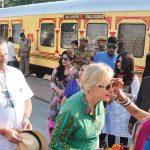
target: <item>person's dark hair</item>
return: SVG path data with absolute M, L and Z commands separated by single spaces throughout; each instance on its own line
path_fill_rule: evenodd
M 64 72 L 65 68 L 62 63 L 62 58 L 60 58 L 59 63 L 59 67 L 57 69 L 56 77 L 57 77 L 59 81 L 63 81 L 66 77 L 66 75 L 64 75 Z M 62 55 L 62 57 L 65 53 L 67 56 L 70 60 L 70 62 L 71 60 L 73 64 L 74 55 L 72 51 L 68 50 L 67 50 L 63 52 Z
M 72 44 L 76 44 L 74 45 L 78 46 L 78 41 L 77 40 L 73 40 L 71 43 Z
M 13 37 L 9 37 L 8 40 L 8 41 L 13 42 Z
M 117 58 L 117 61 L 121 56 L 122 58 L 121 69 L 123 72 L 123 79 L 124 85 L 131 85 L 132 82 L 135 74 L 134 67 L 134 59 L 132 53 L 128 52 L 124 52 L 120 54 Z M 117 63 L 116 61 L 115 70 L 115 77 L 119 77 L 117 76 L 121 73 L 119 68 L 117 67 Z
M 107 43 L 110 43 L 119 44 L 119 41 L 117 37 L 112 36 L 107 39 Z
M 26 35 L 22 32 L 20 35 L 20 37 L 24 36 Z

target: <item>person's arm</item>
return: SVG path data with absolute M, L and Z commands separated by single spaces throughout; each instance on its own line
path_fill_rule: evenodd
M 19 46 L 18 57 L 20 57 L 21 49 L 21 41 L 20 39 Z
M 56 74 L 57 70 L 57 68 L 55 68 L 52 73 L 51 77 L 51 81 L 55 83 Z
M 56 126 L 53 132 L 50 143 L 50 148 L 52 148 L 54 150 L 63 149 L 67 150 L 71 149 L 75 149 L 74 148 L 67 144 L 67 141 L 71 140 L 69 138 L 72 133 L 73 133 L 75 126 L 75 122 L 74 117 L 69 113 L 71 112 L 64 112 L 66 113 L 59 114 L 56 121 Z
M 29 121 L 32 110 L 32 104 L 30 99 L 24 102 L 24 114 L 23 121 L 22 126 L 23 124 L 23 129 L 32 129 L 32 125 L 31 125 L 30 121 Z
M 56 91 L 59 95 L 60 96 L 62 96 L 64 92 L 62 89 L 58 88 L 56 84 L 55 85 L 56 75 L 57 70 L 56 67 L 53 71 L 51 77 L 51 81 L 53 82 L 50 82 L 50 85 L 52 89 Z
M 131 101 L 129 97 L 128 99 L 128 102 L 130 102 L 128 106 L 125 107 L 130 114 L 138 120 L 140 121 L 145 117 L 150 116 L 150 114 L 145 111 L 144 111 L 139 108 L 132 102 L 129 101 Z M 115 89 L 115 93 L 116 93 L 119 99 L 120 104 L 121 103 L 125 102 L 127 97 L 122 91 L 120 88 L 116 87 Z
M 130 98 L 127 97 L 122 90 L 123 82 L 120 78 L 115 78 L 111 80 L 115 82 L 115 86 L 114 91 L 116 95 L 117 95 L 119 100 L 118 102 L 127 109 L 128 112 L 137 119 L 140 120 L 141 120 L 145 117 L 150 116 L 150 114 L 138 108 L 130 99 Z
M 29 39 L 27 39 L 28 43 L 28 49 L 27 56 L 30 57 L 31 44 L 31 40 Z
M 64 95 L 61 101 L 61 106 L 67 99 L 67 97 L 65 96 Z
M 1 135 L 7 138 L 8 141 L 13 143 L 18 144 L 20 142 L 21 142 L 22 137 L 18 134 L 16 130 L 6 127 L 0 127 L 0 135 Z

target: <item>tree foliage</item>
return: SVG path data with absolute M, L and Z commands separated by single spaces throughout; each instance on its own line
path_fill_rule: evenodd
M 5 0 L 5 7 L 9 7 L 13 6 L 24 5 L 36 3 L 40 3 L 54 1 L 60 1 L 58 0 Z

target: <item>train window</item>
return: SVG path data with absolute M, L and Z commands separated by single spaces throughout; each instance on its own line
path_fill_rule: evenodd
M 86 36 L 89 38 L 88 47 L 91 48 L 95 47 L 96 45 L 96 40 L 99 36 L 103 36 L 107 37 L 108 33 L 108 25 L 107 24 L 93 23 L 88 23 L 87 28 Z
M 22 31 L 22 25 L 20 24 L 13 24 L 12 27 L 12 36 L 14 40 L 14 43 L 19 44 L 20 40 L 20 34 Z
M 9 39 L 8 38 L 8 24 L 0 24 L 0 37 L 5 40 Z
M 52 23 L 43 23 L 42 22 L 41 27 L 40 42 L 41 46 L 50 47 L 54 47 L 54 24 Z
M 76 23 L 63 23 L 61 27 L 61 47 L 64 48 L 70 48 L 71 42 L 71 41 L 79 39 L 78 38 L 78 24 Z
M 132 53 L 134 57 L 139 57 L 139 58 L 143 56 L 144 52 L 145 40 L 146 30 L 146 26 L 143 24 L 120 24 L 119 27 L 118 33 L 118 37 L 120 41 L 119 48 L 120 46 L 119 51 L 127 51 Z

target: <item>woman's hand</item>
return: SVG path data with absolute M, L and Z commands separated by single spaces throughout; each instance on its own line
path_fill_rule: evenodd
M 122 90 L 122 88 L 124 84 L 121 78 L 113 78 L 112 81 L 113 81 L 115 85 L 114 90 L 114 92 L 117 96 L 119 100 L 123 101 L 126 97 L 126 96 Z
M 18 132 L 13 129 L 7 128 L 5 128 L 4 131 L 4 135 L 7 139 L 9 141 L 13 143 L 17 144 L 22 141 L 22 137 L 18 134 Z
M 115 94 L 119 94 L 117 93 L 120 92 L 120 89 L 121 91 L 124 84 L 121 78 L 114 78 L 112 79 L 114 82 L 115 86 L 114 90 Z
M 114 86 L 114 96 L 116 94 L 117 97 L 118 95 L 122 90 L 122 88 L 124 84 L 121 78 L 114 78 L 110 81 L 113 81 L 115 85 Z

